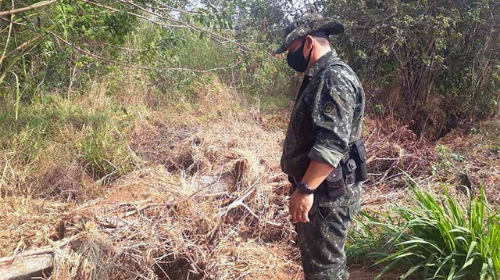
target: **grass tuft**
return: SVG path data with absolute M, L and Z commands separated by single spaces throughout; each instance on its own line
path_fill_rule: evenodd
M 385 221 L 363 212 L 364 221 L 360 222 L 357 230 L 352 237 L 355 242 L 349 247 L 349 254 L 354 257 L 364 254 L 375 261 L 376 265 L 385 265 L 385 269 L 380 272 L 377 279 L 382 279 L 387 273 L 395 268 L 404 268 L 405 272 L 401 275 L 401 279 L 406 279 L 412 276 L 418 275 L 420 279 L 483 279 L 494 280 L 498 279 L 500 264 L 500 213 L 492 210 L 483 187 L 479 196 L 472 198 L 469 193 L 466 201 L 461 201 L 451 196 L 446 186 L 442 185 L 445 197 L 439 198 L 423 190 L 412 188 L 414 208 L 400 207 L 395 209 L 395 217 L 389 218 Z
M 133 113 L 128 113 L 121 104 L 108 95 L 108 84 L 102 81 L 92 86 L 86 95 L 74 96 L 70 101 L 57 94 L 48 95 L 41 100 L 19 107 L 0 106 L 0 155 L 0 165 L 4 171 L 1 178 L 0 195 L 26 195 L 38 197 L 48 197 L 59 196 L 63 199 L 81 199 L 91 193 L 87 186 L 96 182 L 107 183 L 130 170 L 137 162 L 127 143 L 127 133 L 137 118 Z

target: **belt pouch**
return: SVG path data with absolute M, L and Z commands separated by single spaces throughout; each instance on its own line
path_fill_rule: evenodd
M 323 183 L 325 184 L 327 193 L 330 198 L 338 197 L 344 195 L 346 192 L 346 185 L 343 178 L 341 164 L 340 164 L 335 168 L 334 168 Z

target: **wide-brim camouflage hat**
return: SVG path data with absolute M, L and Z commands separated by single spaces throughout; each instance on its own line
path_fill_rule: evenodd
M 327 36 L 343 33 L 344 31 L 344 26 L 338 21 L 334 19 L 328 18 L 315 13 L 304 16 L 296 20 L 285 29 L 283 42 L 280 48 L 276 50 L 276 54 L 282 53 L 297 39 L 316 32 L 323 32 L 327 34 Z

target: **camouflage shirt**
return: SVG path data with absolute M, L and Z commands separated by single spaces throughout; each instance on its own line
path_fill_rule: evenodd
M 326 54 L 317 61 L 306 71 L 303 83 L 297 97 L 291 117 L 283 149 L 281 161 L 281 167 L 284 172 L 298 181 L 302 179 L 309 165 L 311 159 L 336 166 L 344 156 L 348 149 L 349 144 L 359 139 L 361 133 L 365 99 L 365 94 L 359 81 L 353 70 L 338 58 L 334 50 Z

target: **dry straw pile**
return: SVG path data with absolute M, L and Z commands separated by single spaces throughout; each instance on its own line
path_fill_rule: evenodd
M 243 101 L 237 99 L 237 94 L 217 83 L 199 89 L 196 104 L 179 100 L 158 111 L 137 118 L 128 141 L 131 150 L 140 161 L 137 168 L 108 185 L 102 196 L 80 202 L 65 202 L 28 198 L 26 204 L 12 197 L 2 197 L 1 219 L 2 233 L 2 255 L 15 255 L 24 250 L 17 258 L 7 258 L 0 262 L 0 269 L 12 266 L 29 255 L 40 256 L 47 253 L 54 258 L 54 266 L 48 277 L 55 279 L 299 279 L 298 257 L 294 244 L 294 235 L 287 211 L 287 182 L 278 167 L 283 131 L 266 127 L 255 108 L 249 110 L 241 106 Z

